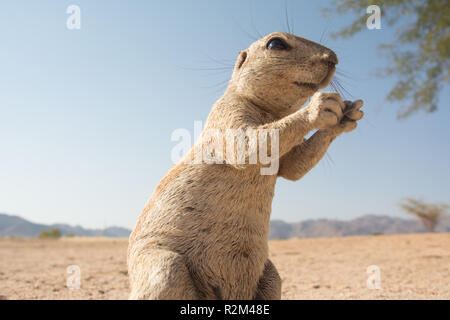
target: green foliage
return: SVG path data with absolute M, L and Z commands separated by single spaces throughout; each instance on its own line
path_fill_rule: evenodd
M 46 231 L 41 231 L 38 237 L 41 239 L 59 239 L 61 236 L 62 235 L 60 230 L 56 228 L 51 228 L 50 230 Z
M 431 232 L 433 232 L 440 218 L 445 215 L 448 209 L 448 205 L 438 204 L 428 204 L 421 201 L 410 198 L 408 198 L 400 205 L 407 213 L 415 216 L 421 220 L 427 229 Z
M 399 25 L 396 31 L 397 37 L 395 42 L 382 45 L 378 48 L 390 61 L 389 66 L 380 72 L 378 76 L 395 76 L 399 79 L 387 96 L 387 100 L 393 102 L 402 100 L 405 104 L 398 113 L 399 118 L 408 116 L 412 113 L 422 109 L 430 113 L 437 109 L 439 93 L 450 80 L 450 0 L 336 0 L 334 6 L 323 10 L 326 15 L 331 15 L 335 12 L 341 14 L 352 12 L 357 14 L 358 18 L 345 28 L 333 34 L 333 37 L 348 38 L 366 29 L 366 20 L 368 16 L 365 9 L 370 5 L 378 5 L 381 9 L 382 28 Z

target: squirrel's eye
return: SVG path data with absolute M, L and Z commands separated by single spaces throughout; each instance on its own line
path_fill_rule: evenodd
M 272 50 L 288 50 L 289 48 L 289 47 L 283 40 L 279 38 L 275 38 L 275 39 L 270 40 L 268 44 L 267 45 L 267 49 Z

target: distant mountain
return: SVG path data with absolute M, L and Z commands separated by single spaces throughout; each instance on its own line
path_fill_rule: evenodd
M 49 225 L 33 223 L 20 217 L 11 215 L 0 214 L 0 236 L 35 237 L 37 237 L 41 231 L 48 230 L 53 227 L 59 229 L 63 235 L 72 234 L 78 236 L 95 236 L 118 237 L 128 237 L 131 231 L 125 228 L 119 227 L 110 227 L 103 229 L 86 229 L 80 226 L 72 226 L 65 224 L 55 224 Z
M 278 220 L 272 220 L 270 223 L 269 239 L 285 239 L 295 237 L 301 238 L 318 237 L 336 237 L 356 235 L 387 234 L 421 233 L 426 231 L 421 222 L 413 219 L 407 219 L 378 215 L 367 215 L 348 221 L 323 219 L 307 220 L 296 223 L 288 223 Z M 49 225 L 33 223 L 20 217 L 4 214 L 0 214 L 0 236 L 37 237 L 41 231 L 48 230 L 53 227 L 59 229 L 63 235 L 72 234 L 78 236 L 128 237 L 131 231 L 125 228 L 117 227 L 110 227 L 103 229 L 86 229 L 80 226 L 72 226 L 65 224 L 55 224 Z M 436 232 L 450 232 L 450 217 L 445 217 L 439 223 L 436 228 Z
M 407 219 L 378 215 L 367 215 L 348 221 L 323 219 L 307 220 L 297 223 L 288 223 L 278 220 L 274 220 L 270 222 L 270 226 L 269 239 L 285 239 L 293 237 L 335 237 L 357 235 L 388 234 L 421 233 L 426 231 L 421 222 L 413 219 Z M 444 217 L 439 223 L 436 228 L 436 232 L 450 232 L 450 217 Z

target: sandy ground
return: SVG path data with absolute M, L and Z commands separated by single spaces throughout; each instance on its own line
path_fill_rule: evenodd
M 282 299 L 450 299 L 450 234 L 418 234 L 410 235 L 278 240 L 270 242 L 270 257 L 277 267 L 283 282 Z M 128 284 L 126 262 L 127 239 L 74 238 L 72 239 L 47 240 L 0 239 L 0 299 L 126 299 L 128 294 Z M 70 290 L 66 287 L 67 279 L 72 276 L 66 271 L 69 265 L 78 265 L 81 271 L 81 289 Z M 371 275 L 365 272 L 370 265 L 378 266 L 382 289 L 368 289 L 367 280 Z

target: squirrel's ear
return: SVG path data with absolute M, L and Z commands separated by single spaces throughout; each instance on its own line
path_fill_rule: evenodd
M 246 60 L 247 58 L 247 51 L 245 50 L 239 52 L 239 56 L 235 66 L 235 69 L 240 69 Z

